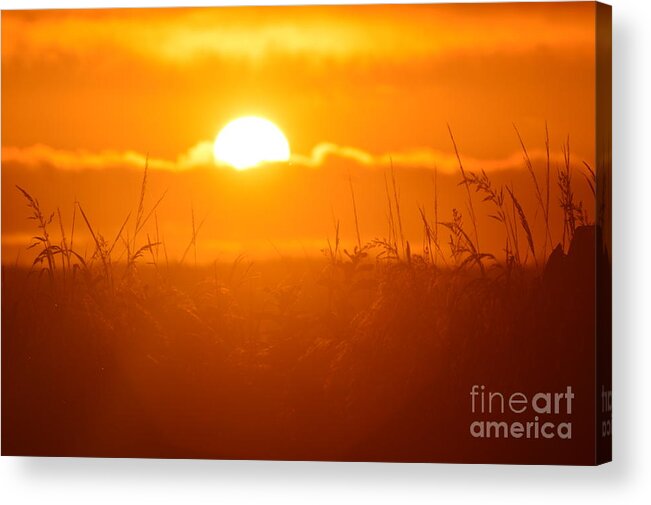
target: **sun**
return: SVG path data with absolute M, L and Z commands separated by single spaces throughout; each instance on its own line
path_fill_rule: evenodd
M 254 167 L 266 162 L 279 162 L 288 161 L 290 154 L 289 144 L 283 132 L 272 122 L 264 118 L 252 116 L 238 118 L 229 122 L 219 133 L 215 140 L 213 149 L 215 161 L 229 165 L 238 170 L 243 170 Z

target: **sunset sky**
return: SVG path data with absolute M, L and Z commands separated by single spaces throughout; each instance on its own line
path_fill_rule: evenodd
M 396 167 L 409 231 L 418 242 L 418 205 L 431 205 L 433 167 L 438 167 L 442 210 L 447 216 L 453 206 L 465 211 L 447 124 L 452 128 L 468 170 L 484 169 L 502 183 L 513 183 L 533 215 L 536 209 L 513 123 L 518 127 L 537 166 L 542 166 L 547 121 L 555 166 L 560 161 L 560 146 L 568 134 L 577 171 L 583 161 L 594 164 L 595 4 L 587 3 L 390 6 L 18 11 L 2 12 L 2 261 L 13 262 L 33 234 L 16 183 L 33 193 L 49 211 L 60 207 L 65 220 L 71 221 L 74 200 L 80 201 L 105 235 L 112 236 L 136 203 L 145 156 L 151 163 L 149 206 L 167 189 L 159 216 L 173 255 L 178 256 L 188 242 L 191 210 L 206 221 L 200 238 L 202 259 L 246 253 L 256 256 L 279 250 L 294 254 L 317 253 L 340 218 L 344 237 L 353 238 L 348 173 L 356 189 L 362 233 L 368 240 L 386 231 L 384 174 L 391 157 Z M 289 165 L 261 167 L 242 172 L 213 164 L 212 147 L 216 134 L 231 120 L 248 114 L 268 118 L 284 132 L 292 152 Z

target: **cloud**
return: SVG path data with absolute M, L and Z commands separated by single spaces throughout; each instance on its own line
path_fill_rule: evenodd
M 207 140 L 199 142 L 173 160 L 153 157 L 134 151 L 115 151 L 107 150 L 98 152 L 58 149 L 40 144 L 28 147 L 15 147 L 7 146 L 2 148 L 2 166 L 13 165 L 31 169 L 51 167 L 62 170 L 99 170 L 111 168 L 120 168 L 141 170 L 147 161 L 150 170 L 183 171 L 216 165 L 213 156 L 213 142 Z M 456 173 L 459 169 L 458 161 L 454 153 L 425 148 L 390 153 L 374 154 L 358 148 L 325 142 L 316 145 L 308 155 L 300 154 L 291 154 L 290 165 L 312 169 L 329 167 L 349 163 L 365 169 L 383 168 L 390 166 L 405 169 L 435 169 L 442 173 Z M 500 158 L 479 158 L 468 156 L 461 156 L 465 170 L 490 172 L 503 170 L 524 169 L 524 159 L 521 150 Z M 531 149 L 528 154 L 534 163 L 546 160 L 546 153 L 540 149 Z M 554 166 L 562 161 L 562 153 L 552 153 L 551 160 Z M 225 165 L 217 165 L 223 169 L 232 169 Z
M 96 58 L 121 52 L 176 63 L 213 56 L 257 60 L 270 54 L 306 55 L 310 57 L 345 58 L 381 58 L 385 60 L 427 57 L 461 51 L 524 53 L 543 46 L 564 51 L 578 47 L 589 50 L 594 47 L 594 6 L 572 4 L 540 5 L 530 4 L 490 6 L 371 6 L 274 8 L 158 9 L 120 9 L 76 11 L 3 12 L 2 58 L 41 59 L 62 55 L 89 56 Z
M 298 154 L 293 154 L 290 161 L 294 164 L 310 167 L 318 167 L 324 165 L 330 157 L 337 157 L 354 161 L 362 165 L 373 165 L 375 157 L 363 150 L 351 147 L 340 146 L 330 143 L 321 143 L 314 147 L 310 155 L 307 156 Z
M 98 152 L 92 152 L 85 150 L 72 150 L 58 149 L 41 144 L 37 144 L 29 147 L 2 146 L 2 164 L 14 164 L 33 169 L 48 166 L 63 170 L 99 170 L 112 167 L 141 168 L 146 164 L 147 156 L 134 151 L 124 151 L 120 152 L 107 150 Z M 177 168 L 177 164 L 161 159 L 149 158 L 149 166 L 154 169 L 162 169 L 173 170 Z
M 454 153 L 425 148 L 415 149 L 398 152 L 375 155 L 354 147 L 339 146 L 332 143 L 321 143 L 314 147 L 310 155 L 306 156 L 298 154 L 292 156 L 291 162 L 297 165 L 309 167 L 323 167 L 337 159 L 346 160 L 365 167 L 386 167 L 391 165 L 406 169 L 435 169 L 443 173 L 456 173 L 459 169 L 459 161 Z M 519 151 L 500 158 L 481 158 L 460 156 L 465 170 L 478 172 L 482 170 L 489 172 L 525 168 L 523 153 Z M 546 152 L 541 149 L 531 149 L 528 154 L 532 162 L 546 160 Z M 561 153 L 554 153 L 550 155 L 552 164 L 560 163 L 563 159 Z
M 68 150 L 55 148 L 42 144 L 38 144 L 28 147 L 2 146 L 2 164 L 14 164 L 33 169 L 47 166 L 63 170 L 100 170 L 108 168 L 123 168 L 142 169 L 148 163 L 149 168 L 155 170 L 181 171 L 214 164 L 213 155 L 213 141 L 201 141 L 180 155 L 174 160 L 153 157 L 132 150 L 124 151 L 107 150 L 95 152 L 82 149 Z

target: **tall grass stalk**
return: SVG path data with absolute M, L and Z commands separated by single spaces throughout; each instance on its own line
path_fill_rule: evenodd
M 535 246 L 531 229 L 528 220 L 524 211 L 521 205 L 515 195 L 512 189 L 507 187 L 507 190 L 512 200 L 514 206 L 517 211 L 520 223 L 525 233 L 527 240 L 528 245 L 533 257 L 537 269 L 538 263 L 536 255 Z
M 352 181 L 352 177 L 349 170 L 348 175 L 349 183 L 352 201 L 355 225 L 357 240 L 357 245 L 360 250 L 362 247 L 360 231 L 358 215 L 354 189 Z
M 440 250 L 438 229 L 439 225 L 438 200 L 438 167 L 435 166 L 433 179 L 434 185 L 434 226 L 433 230 L 434 236 L 434 242 L 436 246 L 436 250 L 434 260 L 435 266 L 437 263 L 437 257 Z
M 548 225 L 548 228 L 550 228 L 549 223 L 550 201 L 550 173 L 551 163 L 550 146 L 548 125 L 545 121 L 545 140 L 546 162 L 545 199 L 545 213 Z M 553 239 L 551 234 L 551 230 L 549 230 L 548 236 L 549 240 L 549 246 L 553 248 Z M 546 258 L 547 254 L 547 237 L 544 244 L 543 257 Z
M 392 178 L 393 194 L 396 212 L 399 233 L 402 252 L 404 257 L 405 251 L 405 241 L 401 213 L 399 193 L 395 173 L 394 165 L 392 159 L 390 159 L 391 177 Z
M 34 198 L 24 189 L 16 184 L 16 187 L 27 201 L 28 208 L 32 209 L 32 215 L 27 218 L 36 221 L 38 228 L 42 234 L 32 237 L 34 242 L 27 248 L 34 248 L 40 244 L 42 248 L 31 266 L 47 261 L 47 265 L 46 270 L 52 284 L 54 281 L 55 264 L 54 255 L 61 250 L 56 246 L 52 245 L 48 228 L 54 217 L 54 212 L 47 218 L 43 212 L 40 205 L 38 199 Z
M 560 192 L 559 202 L 562 209 L 564 218 L 563 229 L 563 248 L 565 249 L 567 244 L 572 240 L 576 227 L 576 216 L 574 199 L 574 195 L 572 187 L 572 176 L 570 154 L 570 141 L 568 136 L 566 142 L 562 147 L 563 165 L 559 168 L 558 175 L 558 185 Z
M 97 234 L 93 228 L 83 208 L 79 202 L 77 202 L 77 206 L 87 227 L 95 245 L 95 251 L 93 256 L 99 256 L 104 270 L 105 278 L 110 289 L 113 290 L 114 287 L 113 282 L 112 269 L 110 263 L 110 258 L 107 246 L 101 235 Z
M 70 269 L 70 255 L 64 226 L 62 217 L 61 212 L 59 207 L 57 207 L 57 213 L 59 225 L 60 226 L 61 242 L 62 257 L 61 259 L 64 278 L 64 286 L 66 282 L 66 274 Z
M 192 234 L 191 239 L 182 256 L 179 263 L 183 264 L 190 250 L 193 250 L 194 254 L 195 266 L 197 265 L 197 239 L 198 235 L 206 220 L 207 215 L 200 221 L 198 225 L 195 224 L 195 218 L 194 209 L 195 208 L 191 207 L 191 216 Z
M 387 214 L 389 229 L 389 242 L 392 243 L 394 248 L 398 247 L 397 246 L 396 228 L 395 223 L 393 212 L 393 205 L 391 196 L 389 188 L 388 176 L 386 172 L 384 173 L 385 189 L 387 200 L 388 214 Z
M 548 206 L 545 202 L 549 192 L 547 189 L 547 196 L 544 197 L 539 184 L 534 168 L 524 141 L 516 125 L 513 124 L 518 139 L 523 152 L 523 155 L 526 167 L 533 183 L 536 199 L 542 211 L 546 231 L 545 240 L 545 249 L 546 247 L 547 241 L 552 242 Z M 547 188 L 549 183 L 547 180 Z
M 479 238 L 476 217 L 468 180 L 466 176 L 466 172 L 462 163 L 457 144 L 449 124 L 447 124 L 448 130 L 453 146 L 456 158 L 457 158 L 459 169 L 461 173 L 462 180 L 461 184 L 463 184 L 466 190 L 468 202 L 467 200 L 468 208 L 471 218 L 475 239 L 475 244 L 478 249 L 479 247 Z

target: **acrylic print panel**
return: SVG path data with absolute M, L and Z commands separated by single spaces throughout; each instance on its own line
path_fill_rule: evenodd
M 594 464 L 609 459 L 610 364 L 610 8 L 593 3 L 537 3 L 26 11 L 2 12 L 2 450 L 4 455 Z

